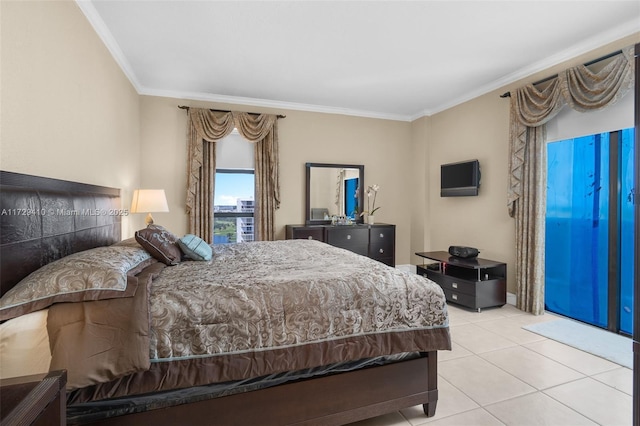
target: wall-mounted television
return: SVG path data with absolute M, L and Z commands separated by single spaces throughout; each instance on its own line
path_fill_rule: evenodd
M 470 196 L 477 196 L 479 192 L 480 182 L 480 168 L 478 159 L 446 164 L 441 165 L 441 197 Z

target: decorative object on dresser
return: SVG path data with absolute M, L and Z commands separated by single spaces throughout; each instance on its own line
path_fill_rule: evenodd
M 417 265 L 417 273 L 437 283 L 443 288 L 447 301 L 465 306 L 476 310 L 480 312 L 482 308 L 502 306 L 506 303 L 506 264 L 501 262 L 479 258 L 463 258 L 452 256 L 446 251 L 433 251 L 431 252 L 417 252 L 416 255 L 436 262 L 428 264 Z
M 286 225 L 286 239 L 312 239 L 324 242 L 334 246 L 340 247 L 371 258 L 391 266 L 395 266 L 395 225 L 381 223 L 373 225 L 347 225 L 343 226 L 321 225 Z
M 373 225 L 375 222 L 375 212 L 381 207 L 375 207 L 376 197 L 377 199 L 377 193 L 379 189 L 379 185 L 374 184 L 368 187 L 366 192 L 367 198 L 367 210 L 362 212 L 360 216 L 366 215 L 367 221 L 368 224 Z M 373 201 L 371 201 L 372 195 L 373 197 Z

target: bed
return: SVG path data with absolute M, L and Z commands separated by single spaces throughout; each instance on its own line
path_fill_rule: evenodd
M 295 240 L 249 243 L 213 247 L 213 260 L 201 261 L 182 259 L 172 263 L 153 255 L 135 239 L 120 241 L 122 214 L 119 190 L 7 172 L 1 172 L 1 202 L 0 253 L 3 303 L 0 310 L 5 325 L 34 314 L 46 319 L 51 370 L 68 370 L 67 416 L 69 424 L 182 424 L 341 425 L 423 403 L 426 416 L 434 416 L 437 399 L 437 351 L 451 349 L 445 299 L 440 287 L 414 274 L 408 274 L 362 256 L 315 241 Z M 100 286 L 88 290 L 57 293 L 52 302 L 43 295 L 38 273 L 46 278 L 85 263 L 108 261 L 109 267 L 99 278 Z M 21 300 L 25 280 L 37 296 L 28 301 Z

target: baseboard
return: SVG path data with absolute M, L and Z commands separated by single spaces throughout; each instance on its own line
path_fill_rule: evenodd
M 408 264 L 405 264 L 401 265 L 396 265 L 395 267 L 398 269 L 405 271 L 405 272 L 416 273 L 416 266 L 414 265 Z

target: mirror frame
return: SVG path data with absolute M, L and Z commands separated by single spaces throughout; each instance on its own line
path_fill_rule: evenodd
M 358 204 L 359 206 L 363 206 L 364 198 L 364 165 L 339 164 L 327 163 L 305 163 L 306 171 L 306 183 L 305 206 L 305 225 L 309 226 L 312 225 L 323 225 L 330 224 L 332 220 L 311 220 L 311 199 L 310 195 L 311 181 L 311 168 L 343 168 L 358 169 L 359 173 Z M 363 217 L 357 216 L 355 223 L 363 223 Z

